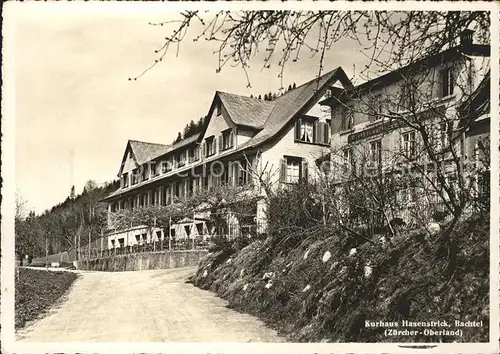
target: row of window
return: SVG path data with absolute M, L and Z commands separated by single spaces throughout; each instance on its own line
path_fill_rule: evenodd
M 426 99 L 438 98 L 442 98 L 453 95 L 455 91 L 455 86 L 454 71 L 453 67 L 447 67 L 439 72 L 438 85 L 438 90 L 431 90 L 431 97 L 426 97 Z M 417 95 L 418 89 L 414 83 L 410 82 L 406 82 L 401 86 L 397 108 L 398 111 L 406 111 L 410 109 L 412 104 L 417 104 L 417 102 L 422 101 L 419 97 L 414 97 Z M 382 94 L 378 93 L 371 96 L 366 104 L 370 107 L 363 113 L 367 113 L 370 121 L 372 122 L 381 119 L 386 112 L 388 103 L 382 98 Z M 354 127 L 354 109 L 352 105 L 348 104 L 341 108 L 340 115 L 341 123 L 341 131 L 350 130 Z
M 449 146 L 451 130 L 451 126 L 450 122 L 438 123 L 438 129 L 428 138 L 433 139 L 433 149 L 436 154 L 442 154 L 447 148 Z M 418 137 L 416 131 L 411 131 L 401 133 L 401 141 L 400 152 L 403 157 L 409 160 L 416 159 L 419 153 L 418 148 Z M 374 140 L 369 143 L 368 157 L 368 161 L 377 164 L 382 164 L 382 139 Z M 345 163 L 351 166 L 354 166 L 354 153 L 352 147 L 343 150 L 343 158 Z
M 232 129 L 225 131 L 216 139 L 215 136 L 207 137 L 200 145 L 176 153 L 167 157 L 165 161 L 151 161 L 133 170 L 131 174 L 127 173 L 122 173 L 121 185 L 123 189 L 129 187 L 129 183 L 134 185 L 147 180 L 152 176 L 153 177 L 157 176 L 161 173 L 165 174 L 177 168 L 180 168 L 192 163 L 199 161 L 201 156 L 206 158 L 215 155 L 218 147 L 220 152 L 230 149 L 234 147 L 235 135 Z
M 159 187 L 152 191 L 145 192 L 137 195 L 130 200 L 124 200 L 111 205 L 111 211 L 137 207 L 142 207 L 148 205 L 166 205 L 174 202 L 175 199 L 182 199 L 187 197 L 198 191 L 220 185 L 225 185 L 240 186 L 252 183 L 251 162 L 241 161 L 225 165 L 216 166 L 211 169 L 211 173 L 204 176 L 199 176 L 194 178 L 186 179 L 165 186 Z

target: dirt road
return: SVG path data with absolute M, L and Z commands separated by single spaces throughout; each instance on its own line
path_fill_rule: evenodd
M 96 341 L 100 342 L 121 341 L 147 341 L 151 342 L 164 341 L 227 341 L 250 342 L 274 342 L 283 341 L 276 333 L 254 317 L 236 312 L 226 307 L 226 301 L 216 297 L 213 293 L 199 289 L 185 282 L 188 276 L 194 272 L 194 267 L 178 269 L 131 272 L 82 272 L 82 277 L 74 283 L 66 301 L 52 310 L 48 316 L 18 332 L 18 339 L 24 341 Z

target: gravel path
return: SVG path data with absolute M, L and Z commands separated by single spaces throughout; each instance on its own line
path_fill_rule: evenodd
M 279 342 L 285 340 L 254 317 L 236 312 L 226 307 L 227 302 L 217 297 L 213 293 L 199 289 L 185 282 L 188 276 L 194 273 L 195 267 L 177 269 L 129 272 L 81 272 L 82 277 L 75 282 L 66 300 L 46 317 L 18 332 L 18 339 L 24 341 L 95 341 L 99 342 L 122 341 L 139 341 L 157 342 L 165 341 L 198 342 L 215 341 L 260 342 Z

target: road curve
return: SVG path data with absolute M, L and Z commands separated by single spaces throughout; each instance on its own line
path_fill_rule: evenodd
M 188 276 L 194 273 L 195 267 L 175 269 L 129 272 L 81 272 L 81 276 L 72 287 L 66 300 L 45 317 L 17 332 L 18 340 L 25 342 L 68 341 L 123 342 L 127 341 L 168 342 L 227 342 L 283 342 L 284 340 L 259 320 L 249 315 L 239 313 L 226 307 L 227 302 L 217 297 L 212 293 L 184 283 Z

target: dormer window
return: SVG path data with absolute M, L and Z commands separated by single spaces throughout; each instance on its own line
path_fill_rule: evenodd
M 232 148 L 234 145 L 234 133 L 232 129 L 230 129 L 223 132 L 222 133 L 221 150 L 226 150 Z
M 214 155 L 216 151 L 216 147 L 215 138 L 216 137 L 212 136 L 208 138 L 206 138 L 205 145 L 205 154 L 204 152 L 205 157 L 208 157 Z
M 177 166 L 180 167 L 184 166 L 186 163 L 186 151 L 181 151 L 177 156 Z
M 123 173 L 122 178 L 122 184 L 123 188 L 127 188 L 129 185 L 129 174 L 127 173 Z
M 144 181 L 149 179 L 149 170 L 148 166 L 149 166 L 148 164 L 144 164 L 142 167 L 142 180 Z
M 132 171 L 132 185 L 134 185 L 138 183 L 139 181 L 139 172 L 137 168 Z
M 159 164 L 155 161 L 153 162 L 151 162 L 151 167 L 152 175 L 155 176 L 159 175 Z

